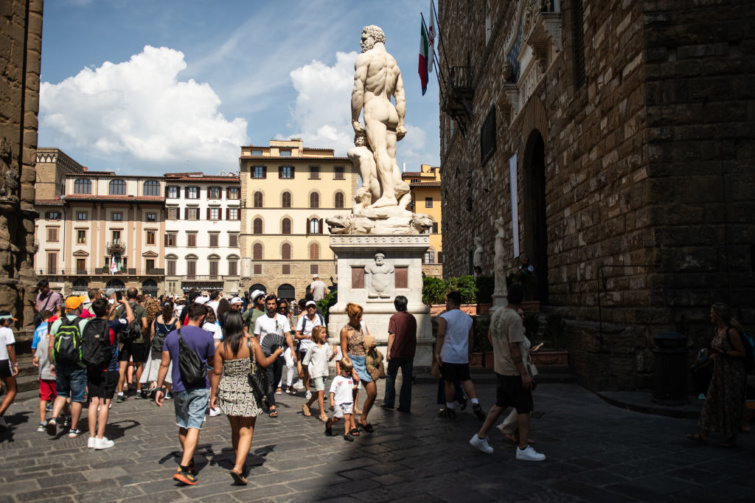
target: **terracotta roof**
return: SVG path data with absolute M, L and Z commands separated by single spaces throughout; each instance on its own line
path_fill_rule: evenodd
M 112 171 L 85 171 L 78 173 L 73 174 L 69 174 L 66 176 L 79 178 L 83 176 L 106 176 L 115 178 L 126 179 L 161 179 L 165 178 L 161 175 L 154 176 L 152 175 L 130 175 L 118 174 Z
M 34 204 L 36 205 L 40 205 L 51 206 L 49 205 L 58 206 L 62 206 L 64 205 L 64 201 L 60 199 L 38 199 L 40 200 L 35 200 Z
M 317 157 L 313 156 L 291 157 L 267 156 L 260 156 L 242 155 L 240 158 L 244 160 L 248 159 L 253 160 L 276 160 L 286 160 L 291 162 L 295 162 L 301 160 L 331 161 L 337 161 L 352 162 L 348 157 Z
M 209 175 L 201 177 L 192 177 L 188 176 L 184 177 L 170 177 L 166 178 L 166 183 L 179 181 L 184 182 L 206 182 L 208 181 L 217 182 L 238 183 L 240 180 L 240 176 L 214 176 Z
M 401 175 L 406 176 L 423 176 L 423 173 L 421 172 L 405 172 Z
M 118 195 L 102 195 L 80 194 L 65 195 L 65 201 L 82 201 L 91 200 L 98 201 L 103 200 L 112 201 L 135 202 L 164 202 L 166 197 L 160 196 L 140 196 Z
M 432 181 L 429 181 L 425 182 L 416 182 L 410 183 L 410 186 L 415 187 L 415 186 L 420 187 L 441 187 L 441 182 Z

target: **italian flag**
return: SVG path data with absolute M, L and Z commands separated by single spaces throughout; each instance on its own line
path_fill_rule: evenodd
M 428 79 L 428 66 L 429 40 L 427 31 L 423 20 L 421 27 L 421 36 L 419 52 L 419 60 L 418 71 L 420 78 L 422 89 L 422 95 L 426 94 Z

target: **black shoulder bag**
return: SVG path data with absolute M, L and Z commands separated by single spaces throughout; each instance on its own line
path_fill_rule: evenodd
M 264 397 L 269 393 L 269 384 L 266 370 L 257 365 L 255 355 L 252 349 L 251 343 L 247 338 L 247 347 L 249 348 L 251 365 L 248 375 L 248 380 L 254 396 L 258 404 L 263 402 Z
M 204 384 L 207 372 L 206 366 L 197 353 L 186 344 L 181 335 L 181 328 L 177 332 L 179 343 L 179 368 L 182 380 L 186 387 L 195 387 Z

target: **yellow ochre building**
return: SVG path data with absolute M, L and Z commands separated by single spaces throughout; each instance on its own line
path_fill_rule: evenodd
M 442 278 L 443 274 L 442 222 L 441 181 L 440 168 L 422 164 L 419 172 L 406 172 L 402 173 L 402 179 L 410 184 L 412 199 L 412 211 L 430 216 L 434 221 L 430 237 L 430 247 L 426 253 L 423 262 L 423 273 L 427 276 Z

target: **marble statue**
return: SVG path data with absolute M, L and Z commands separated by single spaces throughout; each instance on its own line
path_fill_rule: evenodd
M 508 295 L 506 281 L 504 251 L 505 253 L 505 230 L 503 217 L 499 217 L 495 222 L 496 233 L 494 247 L 494 263 L 495 285 L 494 295 L 504 296 Z
M 473 264 L 474 268 L 482 268 L 482 255 L 483 253 L 482 238 L 478 236 L 474 238 L 475 248 L 473 258 Z
M 384 254 L 379 252 L 374 255 L 374 264 L 368 264 L 365 268 L 365 273 L 366 285 L 368 293 L 368 298 L 392 298 L 394 282 L 394 269 L 393 265 L 386 263 Z

